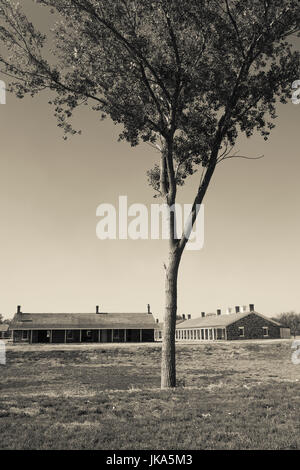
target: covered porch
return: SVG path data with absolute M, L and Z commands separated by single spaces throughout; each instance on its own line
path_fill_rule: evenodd
M 30 330 L 13 330 L 13 338 L 14 342 L 28 342 L 33 344 L 38 343 L 110 343 L 115 343 L 130 342 L 134 343 L 139 342 L 154 342 L 154 329 L 34 329 Z
M 178 329 L 176 330 L 175 337 L 177 341 L 203 341 L 226 340 L 226 328 L 216 328 L 213 327 L 209 328 Z

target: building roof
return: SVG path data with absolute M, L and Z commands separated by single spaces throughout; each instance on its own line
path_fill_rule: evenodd
M 251 312 L 242 312 L 238 313 L 217 315 L 213 315 L 191 319 L 183 322 L 176 326 L 177 329 L 182 329 L 202 327 L 225 327 L 249 315 L 253 315 L 254 314 L 259 316 L 270 322 L 274 323 L 278 326 L 281 326 L 281 324 L 255 311 Z
M 0 324 L 0 332 L 4 332 L 8 331 L 9 327 L 9 325 L 7 324 Z
M 15 315 L 10 326 L 10 330 L 37 329 L 113 329 L 156 329 L 157 327 L 152 314 L 146 313 L 65 313 L 23 313 Z
M 164 326 L 164 322 L 159 322 L 155 324 L 157 325 L 156 326 L 158 330 L 162 330 Z M 176 325 L 177 325 L 185 321 L 186 320 L 179 319 L 181 320 L 176 320 Z

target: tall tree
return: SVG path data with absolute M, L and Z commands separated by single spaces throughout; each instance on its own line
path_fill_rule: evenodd
M 276 317 L 276 321 L 280 322 L 284 327 L 290 328 L 290 332 L 294 337 L 295 338 L 297 334 L 300 334 L 300 314 L 292 311 L 290 312 L 282 313 Z
M 67 133 L 76 133 L 70 122 L 74 110 L 83 103 L 89 105 L 102 118 L 109 116 L 114 123 L 123 124 L 120 136 L 134 146 L 143 141 L 153 145 L 159 153 L 158 163 L 148 173 L 149 183 L 170 209 L 168 262 L 166 266 L 164 331 L 161 387 L 174 387 L 176 383 L 175 352 L 175 332 L 177 305 L 177 280 L 180 261 L 187 242 L 189 232 L 196 219 L 198 207 L 202 202 L 217 165 L 228 158 L 238 157 L 232 150 L 239 134 L 244 133 L 248 138 L 257 130 L 266 140 L 274 124 L 276 101 L 285 102 L 290 97 L 291 83 L 299 77 L 299 53 L 293 50 L 288 37 L 299 32 L 299 6 L 297 0 L 171 0 L 36 0 L 36 3 L 44 5 L 59 19 L 53 26 L 51 40 L 36 29 L 19 6 L 7 0 L 0 0 L 0 36 L 6 49 L 0 57 L 1 72 L 11 77 L 10 90 L 22 97 L 27 93 L 34 95 L 48 88 L 55 94 L 52 100 L 59 126 Z M 191 212 L 191 223 L 179 239 L 175 236 L 173 211 L 178 189 L 198 169 L 202 169 Z

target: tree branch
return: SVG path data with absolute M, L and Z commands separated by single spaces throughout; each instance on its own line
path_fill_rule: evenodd
M 250 157 L 242 155 L 236 155 L 237 151 L 235 154 L 231 155 L 226 155 L 221 158 L 218 158 L 217 163 L 218 164 L 223 161 L 228 159 L 237 158 L 241 158 L 249 160 L 257 160 L 265 157 L 263 156 L 265 155 L 261 155 L 256 157 Z
M 234 27 L 238 40 L 240 47 L 240 49 L 244 59 L 246 59 L 246 55 L 245 54 L 243 45 L 237 25 L 237 24 L 230 10 L 228 0 L 225 0 L 226 7 L 227 13 Z
M 147 68 L 149 69 L 156 80 L 158 85 L 159 85 L 168 101 L 170 102 L 171 100 L 169 93 L 166 88 L 163 82 L 149 62 L 138 49 L 137 49 L 118 31 L 115 28 L 112 24 L 103 18 L 98 15 L 93 7 L 87 2 L 88 6 L 82 4 L 76 0 L 71 0 L 71 2 L 75 4 L 80 9 L 84 11 L 92 16 L 101 24 L 114 34 L 114 35 L 127 49 L 134 57 L 136 59 L 138 58 L 143 61 Z

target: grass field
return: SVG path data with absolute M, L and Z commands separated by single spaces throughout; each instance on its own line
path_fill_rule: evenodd
M 291 340 L 266 341 L 254 342 L 225 342 L 196 344 L 181 344 L 177 346 L 178 389 L 171 391 L 160 391 L 160 344 L 130 345 L 61 345 L 29 346 L 7 345 L 7 366 L 0 366 L 0 449 L 141 449 L 164 450 L 217 449 L 300 449 L 300 365 L 294 365 L 291 361 Z

